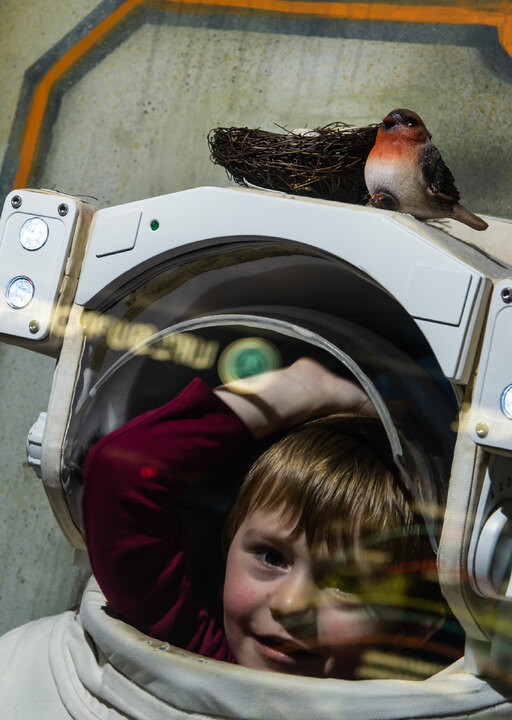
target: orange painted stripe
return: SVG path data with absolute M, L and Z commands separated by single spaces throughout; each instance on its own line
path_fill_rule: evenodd
M 285 14 L 317 16 L 344 19 L 434 23 L 447 24 L 472 24 L 497 25 L 504 17 L 503 5 L 493 3 L 489 9 L 480 9 L 471 4 L 451 6 L 415 5 L 406 5 L 383 3 L 366 3 L 336 2 L 308 0 L 180 0 L 179 5 L 211 6 Z M 165 2 L 176 4 L 176 0 L 165 0 Z
M 13 188 L 21 188 L 26 187 L 36 150 L 39 136 L 50 93 L 55 82 L 85 54 L 107 33 L 112 29 L 138 5 L 145 0 L 127 0 L 123 4 L 94 28 L 74 46 L 49 70 L 36 87 L 26 120 L 26 127 L 16 176 L 14 181 Z
M 332 2 L 320 0 L 200 0 L 163 0 L 169 5 L 168 9 L 183 8 L 189 11 L 199 7 L 211 7 L 299 16 L 303 15 L 343 19 L 435 23 L 446 24 L 478 24 L 498 27 L 501 41 L 510 53 L 512 46 L 512 34 L 510 0 L 505 0 L 501 3 L 487 3 L 487 9 L 476 8 L 471 2 L 453 6 L 406 5 L 384 3 Z M 50 93 L 57 80 L 136 7 L 143 4 L 146 0 L 127 0 L 123 4 L 102 21 L 62 57 L 47 73 L 36 86 L 27 117 L 19 164 L 12 188 L 26 187 L 36 152 L 39 137 Z

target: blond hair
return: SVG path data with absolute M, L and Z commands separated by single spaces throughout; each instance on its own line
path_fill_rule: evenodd
M 366 546 L 387 550 L 395 563 L 433 557 L 433 552 L 420 515 L 409 491 L 394 463 L 387 436 L 380 420 L 371 416 L 337 415 L 318 419 L 293 429 L 261 455 L 251 468 L 242 484 L 224 529 L 224 545 L 228 547 L 245 518 L 255 510 L 281 511 L 284 521 L 293 526 L 292 537 L 304 533 L 309 547 L 324 545 L 332 552 L 348 547 L 356 556 Z M 417 495 L 422 496 L 422 484 L 418 482 Z

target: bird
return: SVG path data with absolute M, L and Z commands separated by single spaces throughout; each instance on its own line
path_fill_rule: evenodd
M 431 135 L 419 115 L 411 110 L 398 108 L 392 111 L 383 118 L 378 130 L 375 143 L 368 156 L 364 172 L 366 185 L 370 195 L 368 206 L 408 213 L 421 220 L 440 218 L 453 218 L 479 231 L 485 230 L 488 226 L 486 222 L 459 203 L 460 195 L 456 187 L 454 178 L 431 139 Z

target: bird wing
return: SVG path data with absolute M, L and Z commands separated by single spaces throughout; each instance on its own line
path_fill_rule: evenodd
M 460 198 L 460 194 L 455 185 L 455 181 L 451 172 L 443 160 L 437 148 L 433 145 L 429 145 L 423 152 L 421 160 L 421 167 L 424 178 L 429 188 L 435 195 L 443 197 L 452 202 L 457 202 Z

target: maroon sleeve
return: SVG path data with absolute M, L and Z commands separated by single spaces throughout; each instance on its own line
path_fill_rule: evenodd
M 196 596 L 190 582 L 190 574 L 182 528 L 172 510 L 173 497 L 188 480 L 228 458 L 233 449 L 251 441 L 251 433 L 234 412 L 197 378 L 179 396 L 162 407 L 143 414 L 100 440 L 89 452 L 84 467 L 83 517 L 86 540 L 93 572 L 114 611 L 142 631 L 198 653 L 220 659 L 231 659 L 221 625 Z

